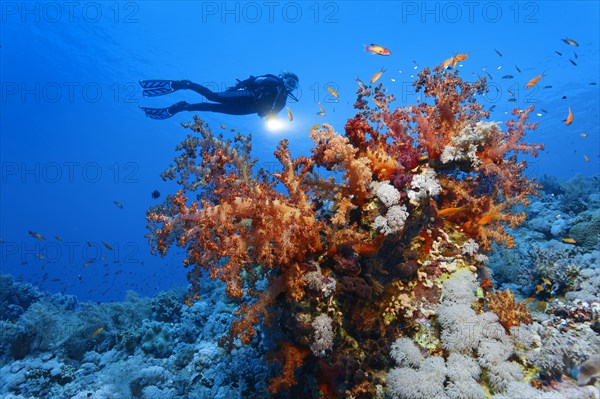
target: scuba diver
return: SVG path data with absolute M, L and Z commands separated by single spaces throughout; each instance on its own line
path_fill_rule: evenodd
M 255 77 L 251 75 L 248 79 L 241 81 L 237 79 L 237 85 L 228 88 L 223 92 L 214 92 L 202 85 L 186 80 L 143 80 L 139 82 L 143 90 L 143 96 L 148 97 L 162 96 L 180 90 L 192 90 L 205 97 L 214 103 L 205 102 L 192 104 L 182 101 L 166 108 L 154 108 L 140 107 L 145 113 L 147 117 L 154 119 L 166 119 L 182 111 L 203 111 L 216 112 L 234 115 L 244 115 L 256 113 L 262 117 L 276 114 L 284 108 L 288 97 L 296 101 L 299 101 L 292 93 L 298 86 L 299 79 L 295 73 L 283 71 L 279 76 L 268 74 Z

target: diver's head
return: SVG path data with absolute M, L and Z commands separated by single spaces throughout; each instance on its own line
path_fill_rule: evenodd
M 287 71 L 283 71 L 279 76 L 282 80 L 285 88 L 288 92 L 291 92 L 297 88 L 299 80 L 297 75 L 291 72 Z

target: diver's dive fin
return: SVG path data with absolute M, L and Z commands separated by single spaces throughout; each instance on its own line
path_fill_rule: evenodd
M 143 90 L 143 96 L 147 97 L 151 97 L 164 95 L 175 91 L 172 86 L 173 81 L 169 80 L 140 80 L 139 83 Z
M 188 103 L 184 101 L 181 101 L 171 106 L 166 108 L 154 108 L 140 107 L 145 113 L 147 117 L 154 119 L 161 120 L 167 119 L 171 117 L 177 113 L 182 111 L 187 110 Z
M 170 113 L 169 108 L 151 108 L 143 107 L 139 107 L 145 112 L 146 116 L 152 119 L 162 120 L 167 119 L 173 116 L 174 115 Z

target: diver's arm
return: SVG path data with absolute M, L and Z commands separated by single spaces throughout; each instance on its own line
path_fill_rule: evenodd
M 282 86 L 278 88 L 278 90 L 277 95 L 276 95 L 272 105 L 271 110 L 268 114 L 276 114 L 278 113 L 285 107 L 287 98 L 287 92 Z

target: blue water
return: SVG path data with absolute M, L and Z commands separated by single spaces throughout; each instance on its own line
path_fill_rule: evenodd
M 502 121 L 513 107 L 537 106 L 531 118 L 540 124 L 527 140 L 544 143 L 547 149 L 529 165 L 533 176 L 592 176 L 600 173 L 599 93 L 599 3 L 594 1 L 572 2 L 478 2 L 471 8 L 464 2 L 160 2 L 6 2 L 1 3 L 0 77 L 2 85 L 0 123 L 1 189 L 0 207 L 1 271 L 40 285 L 47 290 L 79 295 L 80 300 L 109 301 L 123 299 L 128 289 L 147 296 L 186 282 L 180 254 L 172 253 L 163 259 L 151 255 L 146 240 L 145 211 L 177 188 L 162 181 L 160 175 L 175 155 L 174 147 L 188 132 L 178 125 L 191 120 L 192 113 L 181 113 L 166 121 L 149 120 L 137 106 L 164 107 L 181 100 L 199 102 L 198 94 L 181 92 L 160 98 L 142 98 L 137 82 L 141 79 L 188 79 L 217 89 L 234 85 L 236 78 L 290 70 L 300 77 L 299 103 L 288 103 L 295 117 L 291 123 L 282 111 L 283 129 L 271 133 L 257 115 L 233 116 L 206 113 L 200 116 L 216 131 L 229 132 L 230 127 L 253 135 L 253 153 L 265 169 L 274 165 L 273 152 L 279 139 L 288 138 L 294 156 L 309 150 L 308 128 L 325 120 L 341 132 L 346 120 L 353 116 L 357 76 L 366 81 L 381 68 L 386 69 L 381 82 L 397 98 L 396 105 L 413 104 L 417 99 L 409 84 L 423 67 L 432 67 L 457 54 L 466 52 L 471 56 L 459 65 L 464 80 L 487 76 L 491 91 L 480 101 L 494 107 L 491 119 Z M 383 45 L 393 52 L 388 58 L 367 53 L 362 46 L 371 43 Z M 524 90 L 525 83 L 543 72 L 545 76 L 532 90 Z M 570 106 L 575 118 L 570 127 L 564 124 Z M 326 90 L 328 85 L 340 92 L 337 102 Z M 579 47 L 568 46 L 561 39 L 568 37 L 578 41 Z M 317 116 L 319 101 L 326 108 L 326 118 Z M 42 234 L 46 240 L 31 238 L 29 230 Z M 151 198 L 153 189 L 164 194 L 158 201 Z M 511 89 L 517 101 L 509 102 Z

